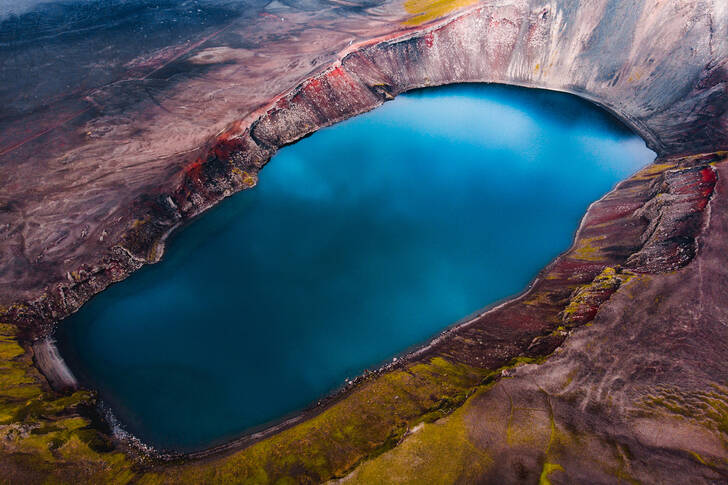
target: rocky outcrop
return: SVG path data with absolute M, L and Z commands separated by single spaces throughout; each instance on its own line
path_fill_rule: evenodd
M 728 393 L 725 361 L 728 314 L 724 305 L 726 278 L 724 247 L 728 228 L 726 162 L 716 165 L 718 184 L 707 216 L 702 220 L 696 257 L 681 270 L 635 276 L 623 284 L 600 308 L 591 325 L 574 331 L 562 346 L 545 364 L 520 366 L 491 389 L 476 395 L 466 406 L 442 424 L 441 436 L 462 425 L 466 428 L 463 462 L 486 463 L 477 470 L 458 469 L 454 480 L 493 483 L 535 483 L 546 478 L 551 483 L 725 483 L 728 478 Z M 406 466 L 409 451 L 431 431 L 426 428 L 401 447 L 361 467 L 346 483 L 371 483 L 385 467 L 391 480 L 405 476 L 416 481 L 418 468 Z M 438 449 L 429 457 L 436 462 L 446 462 L 446 450 Z
M 726 59 L 728 55 L 728 15 L 719 1 L 643 2 L 628 0 L 586 3 L 515 1 L 475 5 L 446 20 L 415 28 L 398 27 L 391 22 L 404 18 L 395 6 L 377 6 L 377 23 L 343 17 L 326 21 L 292 10 L 280 14 L 325 28 L 345 27 L 356 34 L 347 47 L 331 51 L 341 39 L 335 35 L 317 39 L 312 51 L 300 53 L 304 58 L 325 51 L 330 62 L 313 73 L 294 70 L 279 77 L 291 83 L 293 71 L 308 76 L 295 87 L 278 94 L 265 108 L 248 108 L 247 114 L 230 120 L 230 103 L 224 104 L 226 126 L 215 123 L 201 130 L 220 129 L 200 150 L 189 143 L 201 139 L 199 129 L 176 145 L 153 138 L 170 130 L 170 115 L 183 100 L 174 97 L 220 87 L 214 74 L 228 73 L 231 65 L 247 65 L 251 55 L 264 54 L 275 42 L 250 50 L 233 45 L 203 48 L 204 42 L 175 62 L 181 68 L 204 63 L 210 72 L 193 72 L 191 81 L 166 85 L 164 110 L 160 113 L 116 85 L 97 90 L 90 98 L 101 112 L 81 124 L 90 129 L 88 137 L 61 147 L 43 145 L 37 153 L 27 152 L 39 138 L 2 153 L 7 173 L 3 198 L 0 285 L 5 317 L 22 325 L 34 335 L 40 323 L 51 323 L 74 311 L 92 295 L 146 263 L 158 260 L 169 232 L 222 198 L 255 182 L 259 168 L 282 146 L 325 126 L 375 107 L 400 92 L 419 87 L 456 82 L 501 82 L 573 92 L 606 107 L 638 131 L 659 154 L 710 151 L 728 146 L 726 103 Z M 249 29 L 270 30 L 263 22 L 227 27 L 247 35 Z M 145 126 L 125 131 L 138 110 L 144 110 Z M 37 178 L 32 192 L 20 180 L 32 171 Z M 215 114 L 224 108 L 215 101 L 200 103 Z M 68 172 L 81 174 L 81 184 L 65 180 Z M 252 72 L 245 79 L 260 79 Z

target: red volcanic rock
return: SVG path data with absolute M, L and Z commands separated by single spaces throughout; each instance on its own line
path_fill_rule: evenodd
M 636 271 L 653 273 L 671 271 L 687 264 L 694 257 L 697 247 L 696 237 L 701 230 L 704 220 L 703 213 L 713 192 L 717 178 L 715 169 L 704 165 L 684 170 L 668 171 L 657 181 L 653 190 L 654 196 L 637 214 L 648 220 L 650 224 L 642 239 L 642 248 L 628 259 L 626 266 Z
M 575 238 L 574 246 L 545 269 L 523 295 L 481 315 L 447 332 L 424 351 L 428 355 L 444 355 L 453 360 L 481 367 L 497 368 L 525 351 L 538 356 L 538 351 L 550 348 L 546 341 L 557 342 L 562 339 L 560 327 L 573 328 L 592 322 L 601 307 L 622 285 L 640 273 L 657 274 L 680 269 L 694 258 L 698 235 L 705 222 L 705 211 L 694 208 L 711 198 L 716 181 L 715 168 L 703 165 L 694 166 L 695 160 L 686 159 L 657 168 L 650 167 L 618 185 L 615 189 L 590 207 Z M 667 198 L 673 192 L 680 194 Z
M 469 437 L 495 464 L 480 480 L 490 483 L 520 483 L 548 470 L 551 483 L 613 483 L 625 480 L 646 483 L 725 483 L 728 472 L 728 454 L 726 447 L 725 411 L 728 407 L 728 369 L 724 364 L 728 356 L 725 296 L 728 274 L 724 262 L 728 220 L 728 171 L 725 161 L 708 170 L 701 168 L 665 175 L 669 180 L 681 179 L 684 187 L 694 182 L 717 184 L 698 236 L 698 249 L 692 261 L 674 272 L 634 276 L 602 304 L 591 325 L 574 331 L 555 354 L 544 364 L 519 368 L 489 391 L 475 399 L 468 411 Z M 531 429 L 530 440 L 519 446 L 509 446 L 506 435 L 516 430 Z M 524 403 L 528 403 L 529 415 L 513 415 Z
M 400 92 L 419 87 L 456 82 L 500 82 L 568 91 L 595 101 L 620 116 L 662 154 L 710 151 L 728 146 L 725 91 L 728 17 L 721 2 L 639 2 L 620 0 L 618 8 L 605 0 L 586 5 L 558 1 L 545 7 L 521 0 L 497 4 L 477 4 L 450 17 L 419 27 L 404 27 L 400 22 L 408 17 L 397 3 L 362 8 L 357 16 L 343 8 L 320 12 L 284 8 L 251 18 L 235 18 L 195 34 L 185 45 L 164 46 L 126 62 L 120 71 L 109 70 L 104 84 L 63 93 L 60 86 L 45 105 L 16 103 L 18 115 L 0 119 L 0 163 L 4 169 L 0 182 L 0 305 L 22 304 L 24 326 L 51 322 L 75 310 L 80 303 L 128 270 L 160 258 L 167 234 L 188 218 L 255 180 L 258 170 L 280 147 L 327 125 L 375 107 Z M 114 265 L 114 275 L 86 285 L 65 277 L 87 265 L 104 274 L 106 265 Z M 628 21 L 615 23 L 611 18 L 621 11 L 632 11 Z M 78 296 L 70 301 L 59 296 L 71 292 Z

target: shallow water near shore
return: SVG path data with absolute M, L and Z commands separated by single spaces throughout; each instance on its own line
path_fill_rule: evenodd
M 61 353 L 81 382 L 97 390 L 127 430 L 157 448 L 190 451 L 217 444 L 310 405 L 367 369 L 372 369 L 481 308 L 521 292 L 543 267 L 568 247 L 587 206 L 655 157 L 643 141 L 591 104 L 565 94 L 500 86 L 463 85 L 417 91 L 400 97 L 378 109 L 319 132 L 280 151 L 261 172 L 259 186 L 225 200 L 175 235 L 169 242 L 164 259 L 103 292 L 58 327 L 56 335 Z

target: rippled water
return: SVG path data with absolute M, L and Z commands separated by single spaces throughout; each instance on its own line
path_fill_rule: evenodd
M 57 337 L 62 354 L 82 381 L 95 388 L 129 431 L 157 447 L 189 451 L 209 446 L 308 406 L 367 368 L 373 368 L 485 306 L 522 291 L 538 271 L 568 247 L 587 205 L 655 156 L 640 140 L 592 105 L 563 94 L 497 86 L 460 86 L 408 93 L 374 111 L 322 131 L 280 151 L 260 175 L 259 187 L 231 197 L 180 232 L 170 243 L 163 262 L 144 269 L 98 296 L 58 328 Z

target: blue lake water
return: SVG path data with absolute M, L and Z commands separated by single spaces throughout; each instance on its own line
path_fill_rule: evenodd
M 56 334 L 61 352 L 81 381 L 96 389 L 128 431 L 160 449 L 195 450 L 220 442 L 309 405 L 363 371 L 381 364 L 479 309 L 524 290 L 537 272 L 568 247 L 588 205 L 655 157 L 644 142 L 594 106 L 569 95 L 501 86 L 463 85 L 407 93 L 371 112 L 322 131 L 280 151 L 261 172 L 259 186 L 227 199 L 181 231 L 170 241 L 163 262 L 144 269 L 99 295 L 61 325 Z

